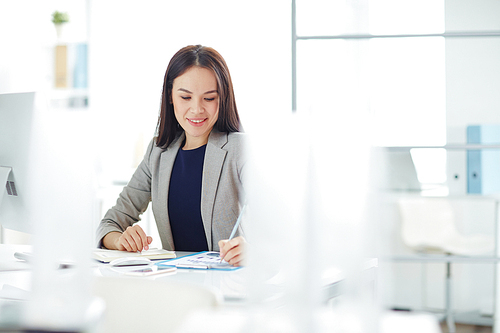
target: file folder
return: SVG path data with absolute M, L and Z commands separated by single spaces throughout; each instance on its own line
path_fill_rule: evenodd
M 500 193 L 500 150 L 484 148 L 477 150 L 467 150 L 467 193 L 472 194 L 481 194 L 486 195 Z M 485 125 L 471 125 L 467 127 L 467 143 L 484 145 L 493 144 L 500 144 L 500 124 L 489 124 Z

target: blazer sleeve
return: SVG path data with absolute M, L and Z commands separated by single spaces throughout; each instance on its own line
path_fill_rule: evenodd
M 152 177 L 150 161 L 155 144 L 153 139 L 150 143 L 145 154 L 144 158 L 133 175 L 128 184 L 124 187 L 117 200 L 115 205 L 109 209 L 98 226 L 96 238 L 98 247 L 103 247 L 102 240 L 105 235 L 113 231 L 124 232 L 127 227 L 131 226 L 140 220 L 140 215 L 146 210 L 151 199 L 151 179 Z
M 213 206 L 213 213 L 211 216 L 211 223 L 207 227 L 212 227 L 211 240 L 211 251 L 219 251 L 218 241 L 228 239 L 237 220 L 246 197 L 244 189 L 245 181 L 246 147 L 244 134 L 236 132 L 227 134 L 227 142 L 220 147 L 220 149 L 227 152 L 220 170 L 220 178 L 217 184 L 215 199 Z M 244 230 L 246 226 L 245 220 L 243 220 L 234 236 L 245 236 Z

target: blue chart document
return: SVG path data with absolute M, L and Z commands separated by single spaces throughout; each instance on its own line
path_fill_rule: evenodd
M 467 192 L 473 194 L 489 194 L 500 193 L 500 149 L 481 149 L 479 150 L 471 150 L 467 151 Z M 467 127 L 467 144 L 500 144 L 500 125 L 488 124 L 490 125 L 475 125 Z
M 233 270 L 240 268 L 241 267 L 235 267 L 224 261 L 221 262 L 221 259 L 218 252 L 208 251 L 205 251 L 189 255 L 175 259 L 163 261 L 156 263 L 158 265 L 176 266 L 178 268 L 203 269 Z

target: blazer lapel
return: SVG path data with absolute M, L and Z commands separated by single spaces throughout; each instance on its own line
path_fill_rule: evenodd
M 174 142 L 161 154 L 160 165 L 159 178 L 158 195 L 161 211 L 168 212 L 168 199 L 169 185 L 172 171 L 176 156 L 181 145 L 184 140 L 184 134 L 183 134 Z M 162 216 L 163 218 L 161 222 L 169 248 L 176 250 L 175 249 L 168 214 L 158 214 L 158 216 Z M 163 232 L 159 230 L 160 233 Z
M 209 250 L 213 249 L 212 238 L 212 220 L 214 204 L 220 177 L 227 151 L 221 148 L 227 143 L 227 134 L 213 130 L 210 134 L 206 149 L 203 171 L 202 184 L 201 207 L 201 212 Z

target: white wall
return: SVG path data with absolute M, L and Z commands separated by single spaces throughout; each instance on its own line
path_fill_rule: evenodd
M 53 47 L 57 41 L 50 15 L 56 10 L 70 13 L 70 22 L 64 26 L 64 42 L 89 41 L 89 63 L 90 117 L 95 116 L 95 129 L 89 129 L 89 133 L 100 139 L 104 168 L 111 168 L 115 174 L 128 174 L 143 152 L 140 148 L 135 153 L 135 147 L 147 145 L 155 130 L 164 75 L 169 59 L 181 47 L 191 44 L 201 44 L 213 47 L 220 52 L 228 64 L 233 80 L 238 106 L 243 122 L 251 117 L 264 119 L 268 113 L 289 112 L 291 107 L 290 3 L 286 1 L 269 2 L 261 0 L 249 2 L 223 1 L 158 1 L 126 2 L 114 0 L 94 1 L 90 0 L 66 1 L 58 0 L 46 1 L 24 0 L 16 1 L 0 0 L 0 86 L 0 92 L 40 90 L 53 94 Z M 18 16 L 22 12 L 22 22 Z
M 61 0 L 46 0 L 42 1 L 28 0 L 11 1 L 7 0 L 0 0 L 0 92 L 12 92 L 36 90 L 47 90 L 52 88 L 53 46 L 57 39 L 51 15 L 56 10 L 69 13 L 71 21 L 65 25 L 65 35 L 72 41 L 86 41 L 86 0 L 65 1 Z
M 268 113 L 290 112 L 291 104 L 290 3 L 286 1 L 271 2 L 262 0 L 249 2 L 226 1 L 155 1 L 129 2 L 104 0 L 92 2 L 90 29 L 90 70 L 91 108 L 100 116 L 100 126 L 96 134 L 101 138 L 104 163 L 115 170 L 120 167 L 136 165 L 138 157 L 132 155 L 135 144 L 146 145 L 154 134 L 159 108 L 164 74 L 169 61 L 175 52 L 186 45 L 199 44 L 213 47 L 225 58 L 231 72 L 239 111 L 245 127 L 245 120 L 251 117 L 265 119 Z
M 51 15 L 55 10 L 69 13 L 70 22 L 64 25 L 62 42 L 89 42 L 89 109 L 70 112 L 76 126 L 85 123 L 88 143 L 96 143 L 97 169 L 101 186 L 106 186 L 113 180 L 126 181 L 141 159 L 145 147 L 152 138 L 156 126 L 164 74 L 169 60 L 178 49 L 190 44 L 201 44 L 213 47 L 220 52 L 228 64 L 232 77 L 239 111 L 245 127 L 249 128 L 249 119 L 265 119 L 270 113 L 291 112 L 290 2 L 269 2 L 261 0 L 249 2 L 221 1 L 157 1 L 127 2 L 115 0 L 94 1 L 90 0 L 65 1 L 61 0 L 42 1 L 30 0 L 11 1 L 0 0 L 0 92 L 40 90 L 46 92 L 49 100 L 54 93 L 54 45 L 58 42 Z
M 466 143 L 465 129 L 467 125 L 500 123 L 500 96 L 497 91 L 500 84 L 500 65 L 498 61 L 500 57 L 500 37 L 477 37 L 473 38 L 450 38 L 446 40 L 446 66 L 447 126 L 450 130 L 448 134 L 448 143 Z M 500 2 L 492 0 L 466 1 L 446 0 L 446 28 L 448 32 L 466 31 L 475 32 L 500 30 L 500 21 L 497 17 L 500 13 Z

